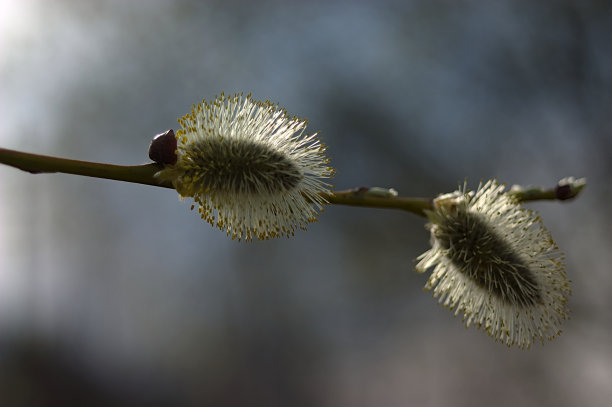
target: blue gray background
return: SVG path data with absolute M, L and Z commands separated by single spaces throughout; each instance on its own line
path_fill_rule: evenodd
M 451 191 L 467 177 L 471 185 L 496 176 L 501 182 L 551 186 L 566 175 L 588 176 L 589 186 L 576 202 L 532 203 L 566 254 L 567 273 L 573 281 L 572 314 L 560 338 L 526 352 L 501 346 L 479 330 L 467 329 L 422 288 L 428 276 L 414 273 L 414 259 L 429 247 L 423 220 L 405 212 L 329 206 L 317 224 L 291 238 L 240 245 L 201 221 L 171 190 L 67 175 L 32 175 L 0 165 L 0 404 L 15 406 L 65 405 L 75 400 L 83 405 L 268 406 L 602 406 L 612 398 L 612 297 L 610 216 L 612 44 L 612 8 L 610 2 L 452 1 L 239 2 L 235 1 L 41 1 L 0 1 L 0 146 L 85 160 L 127 164 L 146 163 L 150 138 L 169 128 L 198 101 L 224 93 L 244 92 L 279 103 L 291 113 L 308 118 L 310 132 L 319 131 L 338 173 L 333 183 L 340 189 L 364 186 L 394 187 L 404 196 L 430 196 Z

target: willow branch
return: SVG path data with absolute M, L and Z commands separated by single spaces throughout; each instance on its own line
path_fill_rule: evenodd
M 157 180 L 153 175 L 164 167 L 156 163 L 128 166 L 116 165 L 75 160 L 49 156 L 33 154 L 0 148 L 0 163 L 14 167 L 33 174 L 46 173 L 63 173 L 100 178 L 122 181 L 169 188 L 174 188 L 170 183 Z
M 129 166 L 116 165 L 75 160 L 49 156 L 33 154 L 0 148 L 0 163 L 14 167 L 33 174 L 48 173 L 63 173 L 135 183 L 174 189 L 170 182 L 155 179 L 154 174 L 162 169 L 163 165 L 155 163 Z M 365 207 L 397 209 L 404 210 L 425 217 L 425 211 L 432 209 L 432 199 L 420 198 L 399 197 L 393 189 L 373 187 L 364 187 L 355 189 L 332 192 L 320 195 L 331 204 Z M 586 184 L 586 180 L 569 177 L 561 180 L 554 188 L 544 189 L 537 187 L 524 187 L 515 185 L 508 191 L 521 202 L 541 200 L 566 200 L 575 198 L 582 190 Z

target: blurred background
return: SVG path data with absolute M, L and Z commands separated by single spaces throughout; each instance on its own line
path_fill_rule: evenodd
M 567 175 L 588 176 L 589 186 L 577 201 L 533 203 L 566 255 L 567 272 L 572 281 L 571 316 L 560 338 L 527 351 L 506 348 L 475 328 L 467 329 L 422 288 L 428 276 L 414 273 L 414 259 L 430 246 L 424 220 L 400 211 L 329 206 L 318 222 L 293 238 L 241 244 L 205 223 L 172 190 L 66 175 L 33 175 L 0 165 L 0 406 L 112 405 L 117 406 L 604 406 L 612 399 L 612 259 L 609 209 L 611 168 L 612 10 L 611 2 L 449 1 L 239 2 L 235 1 L 4 1 L 0 2 L 0 143 L 2 147 L 78 159 L 124 164 L 147 163 L 147 147 L 153 135 L 178 126 L 176 120 L 195 103 L 221 93 L 252 92 L 256 99 L 269 99 L 309 121 L 309 131 L 319 131 L 338 174 L 333 183 L 340 189 L 364 186 L 394 187 L 404 196 L 431 196 L 454 190 L 466 177 L 473 188 L 480 180 L 496 177 L 502 182 L 551 186 Z

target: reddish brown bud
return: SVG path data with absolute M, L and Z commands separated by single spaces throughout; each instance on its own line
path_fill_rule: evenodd
M 568 184 L 562 184 L 557 186 L 555 190 L 556 198 L 559 200 L 565 200 L 569 199 L 573 197 L 571 186 Z
M 173 130 L 171 129 L 155 136 L 152 141 L 149 148 L 149 158 L 159 164 L 172 165 L 177 162 L 177 141 Z

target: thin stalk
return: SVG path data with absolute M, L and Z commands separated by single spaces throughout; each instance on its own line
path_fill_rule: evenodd
M 369 194 L 369 188 L 359 188 L 359 189 L 336 191 L 330 194 L 322 193 L 321 196 L 331 204 L 364 207 L 379 208 L 398 209 L 407 211 L 423 217 L 427 215 L 423 211 L 432 209 L 432 200 L 424 198 L 415 198 L 391 196 L 381 196 Z
M 165 181 L 160 181 L 153 175 L 162 169 L 164 165 L 153 163 L 140 165 L 126 166 L 75 160 L 49 156 L 26 153 L 18 151 L 0 148 L 0 163 L 14 167 L 33 174 L 46 173 L 63 173 L 122 181 L 173 189 L 172 183 Z M 365 188 L 339 191 L 331 193 L 321 193 L 322 197 L 331 204 L 378 208 L 385 208 L 405 210 L 420 216 L 425 216 L 425 211 L 432 209 L 432 199 L 420 198 L 399 197 L 390 190 L 379 188 Z M 536 187 L 527 187 L 513 186 L 509 192 L 522 202 L 541 200 L 562 200 L 573 199 L 579 194 L 586 184 L 585 179 L 575 179 L 571 177 L 561 180 L 555 188 L 547 189 Z M 381 191 L 389 191 L 381 194 Z
M 0 148 L 0 163 L 14 167 L 33 174 L 46 173 L 63 173 L 100 178 L 122 181 L 169 188 L 174 188 L 170 183 L 157 180 L 153 175 L 164 167 L 159 164 L 154 163 L 130 166 L 115 165 L 68 159 L 49 156 L 26 153 L 7 149 Z

